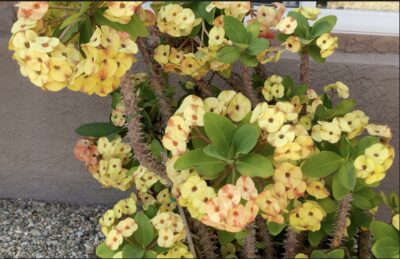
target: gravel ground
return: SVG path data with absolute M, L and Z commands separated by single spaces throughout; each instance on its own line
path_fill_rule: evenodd
M 0 258 L 8 257 L 19 258 L 35 257 L 36 258 L 50 257 L 55 258 L 65 257 L 72 258 L 80 258 L 95 257 L 95 246 L 105 238 L 99 231 L 98 220 L 106 208 L 100 207 L 72 205 L 52 202 L 52 203 L 28 200 L 3 200 L 0 200 Z

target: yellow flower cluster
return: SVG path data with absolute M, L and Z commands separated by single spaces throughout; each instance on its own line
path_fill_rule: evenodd
M 188 8 L 184 8 L 178 4 L 169 4 L 162 6 L 157 15 L 157 25 L 160 31 L 164 33 L 164 32 L 174 37 L 180 37 L 189 35 L 194 27 L 198 25 L 202 22 L 202 18 L 195 18 L 195 14 L 192 10 Z
M 151 221 L 154 227 L 158 232 L 157 244 L 161 247 L 169 248 L 174 246 L 178 242 L 184 240 L 186 236 L 186 232 L 184 226 L 183 220 L 179 215 L 172 212 L 161 212 L 154 217 Z
M 282 3 L 275 2 L 270 6 L 260 5 L 257 9 L 256 21 L 260 23 L 261 25 L 261 33 L 266 32 L 271 28 L 275 27 L 280 21 L 285 11 L 285 7 Z
M 343 83 L 339 81 L 334 84 L 329 84 L 331 85 L 324 86 L 324 91 L 326 92 L 330 90 L 334 90 L 334 88 L 337 92 L 339 97 L 345 99 L 347 99 L 349 96 L 349 88 Z
M 333 54 L 333 53 L 338 46 L 337 41 L 338 43 L 338 37 L 335 37 L 333 36 L 329 33 L 324 33 L 317 39 L 316 44 L 320 49 L 320 54 L 322 58 L 325 58 Z
M 80 45 L 86 57 L 84 59 L 73 43 L 65 45 L 57 38 L 45 35 L 49 30 L 42 19 L 48 9 L 48 4 L 40 2 L 18 3 L 19 11 L 18 19 L 14 24 L 11 30 L 13 34 L 9 42 L 9 49 L 14 51 L 13 57 L 19 64 L 22 75 L 29 78 L 32 83 L 44 90 L 59 91 L 66 87 L 71 90 L 84 92 L 90 95 L 94 93 L 100 96 L 105 96 L 119 87 L 120 79 L 131 66 L 135 60 L 133 56 L 138 50 L 135 42 L 131 40 L 129 34 L 125 32 L 118 32 L 110 27 L 104 26 L 96 29 L 88 43 Z M 118 17 L 124 19 L 128 7 L 118 11 L 110 7 L 106 12 L 109 16 Z M 123 5 L 127 6 L 129 2 L 119 2 L 119 7 Z
M 276 167 L 274 172 L 273 179 L 275 183 L 280 182 L 284 184 L 286 190 L 287 198 L 290 199 L 296 199 L 302 196 L 306 189 L 306 183 L 303 179 L 303 175 L 301 171 L 300 167 L 294 165 L 288 162 L 284 162 Z
M 209 12 L 213 9 L 215 8 L 224 10 L 225 15 L 227 15 L 235 17 L 241 20 L 243 19 L 250 10 L 251 8 L 251 2 L 249 1 L 237 1 L 233 2 L 225 1 L 213 1 L 206 7 L 206 11 Z
M 134 180 L 136 190 L 140 193 L 145 193 L 149 191 L 149 189 L 158 181 L 165 183 L 164 182 L 161 177 L 150 171 L 142 165 L 138 165 L 140 166 L 133 172 L 133 182 Z
M 312 21 L 316 20 L 321 12 L 319 8 L 309 7 L 303 7 L 302 5 L 302 7 L 294 9 L 294 11 L 298 12 L 308 19 L 308 20 L 312 20 Z
M 311 178 L 307 178 L 306 181 L 307 185 L 306 188 L 306 192 L 311 195 L 315 197 L 317 199 L 323 199 L 329 197 L 330 193 L 329 192 L 325 187 L 325 181 L 323 180 L 318 180 Z
M 315 141 L 319 142 L 323 141 L 327 141 L 331 143 L 337 143 L 340 139 L 342 133 L 347 133 L 347 137 L 351 140 L 362 133 L 364 128 L 368 124 L 369 118 L 365 114 L 365 113 L 359 110 L 357 110 L 346 114 L 342 117 L 335 117 L 332 122 L 322 121 L 318 121 L 318 123 L 312 127 L 312 137 Z
M 394 148 L 388 144 L 377 143 L 369 147 L 365 150 L 364 154 L 357 157 L 354 162 L 354 165 L 357 171 L 357 177 L 365 180 L 366 184 L 372 184 L 381 181 L 385 176 L 387 171 L 391 166 L 393 162 L 395 153 Z
M 279 224 L 283 224 L 284 220 L 283 213 L 287 212 L 286 208 L 288 204 L 287 194 L 285 189 L 285 185 L 281 182 L 277 182 L 266 186 L 262 192 L 260 192 L 256 200 L 256 204 L 259 206 L 261 213 L 262 217 L 268 220 L 268 222 L 274 222 Z
M 272 76 L 265 80 L 263 90 L 262 88 L 262 93 L 264 97 L 268 102 L 274 99 L 278 99 L 283 97 L 284 95 L 284 87 L 282 83 L 282 77 L 276 75 L 272 75 Z
M 193 253 L 192 255 L 188 248 L 185 244 L 181 242 L 177 242 L 173 247 L 166 252 L 161 254 L 159 254 L 158 253 L 157 258 L 194 258 L 194 257 Z
M 308 200 L 291 211 L 289 218 L 289 222 L 290 226 L 295 230 L 299 231 L 308 230 L 313 232 L 318 231 L 321 227 L 321 222 L 326 215 L 326 213 L 324 210 L 317 202 Z
M 240 176 L 235 185 L 227 184 L 221 187 L 218 192 L 218 195 L 212 198 L 208 197 L 205 207 L 206 214 L 201 218 L 201 222 L 209 226 L 211 226 L 217 229 L 224 230 L 230 232 L 238 232 L 244 229 L 249 223 L 253 222 L 259 210 L 259 208 L 255 201 L 258 195 L 258 192 L 252 179 L 246 176 Z M 245 204 L 241 203 L 242 199 L 246 201 Z
M 99 221 L 103 233 L 106 237 L 106 245 L 109 249 L 113 250 L 117 250 L 122 243 L 124 238 L 128 238 L 137 230 L 138 226 L 134 219 L 129 216 L 133 215 L 136 211 L 136 203 L 137 199 L 133 192 L 130 197 L 122 200 L 115 204 L 112 210 L 107 210 L 104 214 Z
M 130 22 L 131 18 L 135 13 L 138 8 L 142 3 L 142 1 L 111 1 L 113 2 L 108 2 L 108 7 L 106 11 L 104 12 L 104 16 L 108 19 L 122 24 L 126 24 Z
M 101 183 L 105 187 L 112 187 L 124 191 L 128 189 L 132 186 L 133 182 L 133 177 L 126 168 L 122 168 L 128 162 L 131 155 L 131 147 L 127 144 L 122 142 L 121 138 L 119 136 L 110 142 L 106 137 L 102 137 L 98 139 L 97 146 L 97 150 L 101 157 L 98 166 L 98 170 L 91 172 L 93 177 Z
M 119 126 L 120 127 L 124 126 L 126 122 L 126 118 L 125 116 L 126 110 L 125 106 L 123 102 L 121 102 L 116 105 L 116 107 L 112 110 L 111 117 L 111 121 L 115 126 Z

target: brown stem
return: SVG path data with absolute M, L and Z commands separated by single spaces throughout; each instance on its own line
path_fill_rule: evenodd
M 195 80 L 196 83 L 198 87 L 203 98 L 212 97 L 213 95 L 213 94 L 210 89 L 206 81 L 202 79 L 198 79 L 200 80 Z
M 262 64 L 258 64 L 255 69 L 257 74 L 264 80 L 266 80 L 268 76 L 268 74 L 267 74 L 265 66 Z
M 308 51 L 306 48 L 301 55 L 300 66 L 300 82 L 304 84 L 309 84 L 310 80 L 310 64 Z
M 351 207 L 352 195 L 349 193 L 340 201 L 335 226 L 335 230 L 333 238 L 330 245 L 332 249 L 335 249 L 340 247 L 347 228 L 346 225 L 346 219 L 350 211 Z
M 200 257 L 205 258 L 221 258 L 221 256 L 217 253 L 216 252 L 216 245 L 214 244 L 215 238 L 214 234 L 210 232 L 207 226 L 203 224 L 199 221 L 193 218 L 189 217 L 188 216 L 189 223 L 192 228 L 193 232 L 196 232 L 198 238 L 197 242 L 200 252 L 200 254 L 196 254 Z
M 263 252 L 263 258 L 276 258 L 275 255 L 276 255 L 272 240 L 266 227 L 266 220 L 259 215 L 256 217 L 256 221 L 258 228 L 258 238 L 265 244 L 265 248 Z
M 255 227 L 253 223 L 251 223 L 246 227 L 247 235 L 244 242 L 242 258 L 256 258 L 256 251 L 257 253 L 256 244 L 256 234 Z
M 252 81 L 250 69 L 243 65 L 241 67 L 241 71 L 243 82 L 243 91 L 245 95 L 249 98 L 253 108 L 257 105 L 260 101 L 257 96 L 257 94 L 253 86 Z
M 194 247 L 193 240 L 191 234 L 191 233 L 188 222 L 187 221 L 186 216 L 182 207 L 178 205 L 178 210 L 181 217 L 183 221 L 185 227 L 186 233 L 186 237 L 189 248 L 191 252 L 194 257 L 195 259 L 196 257 L 196 252 Z
M 203 135 L 201 131 L 200 131 L 198 127 L 193 127 L 193 128 L 196 132 L 197 133 L 199 138 L 203 140 L 205 142 L 209 144 L 211 144 L 210 138 L 209 140 L 206 136 Z
M 358 235 L 358 257 L 361 258 L 365 259 L 370 258 L 370 238 L 371 238 L 369 230 L 366 230 L 360 229 Z
M 167 123 L 166 122 L 172 114 L 171 107 L 169 100 L 165 95 L 165 90 L 163 86 L 162 80 L 160 76 L 161 74 L 161 69 L 158 64 L 155 63 L 152 58 L 152 54 L 147 43 L 146 43 L 144 39 L 138 39 L 137 41 L 138 47 L 141 52 L 144 61 L 147 66 L 151 72 L 150 77 L 150 86 L 157 98 L 160 105 L 160 112 L 163 119 L 163 123 Z
M 284 244 L 285 249 L 284 258 L 294 258 L 296 254 L 297 246 L 297 234 L 292 228 L 288 228 L 287 230 L 286 237 Z
M 130 138 L 130 144 L 132 148 L 134 154 L 137 160 L 145 167 L 149 170 L 155 173 L 164 179 L 169 182 L 164 165 L 153 156 L 148 147 L 143 133 L 143 129 L 141 121 L 140 108 L 138 104 L 139 100 L 138 95 L 135 88 L 132 86 L 132 82 L 130 72 L 128 72 L 122 80 L 121 85 L 121 90 L 123 97 L 124 103 L 126 107 L 126 116 L 128 119 L 127 125 L 128 129 L 128 134 Z

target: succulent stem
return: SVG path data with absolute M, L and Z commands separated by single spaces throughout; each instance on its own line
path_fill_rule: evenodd
M 275 258 L 275 250 L 272 242 L 271 237 L 266 227 L 266 223 L 265 219 L 258 215 L 256 219 L 256 221 L 258 228 L 258 238 L 265 244 L 265 248 L 263 254 L 264 258 Z
M 301 55 L 300 66 L 300 82 L 304 84 L 309 84 L 310 80 L 310 64 L 308 51 L 306 48 Z
M 241 67 L 241 71 L 243 82 L 243 93 L 249 98 L 253 108 L 257 105 L 260 101 L 254 88 L 252 82 L 251 74 L 250 69 L 243 65 Z
M 196 83 L 198 87 L 203 98 L 212 97 L 213 95 L 213 94 L 210 89 L 206 81 L 202 79 L 198 79 L 200 80 L 195 80 Z
M 350 211 L 351 207 L 352 195 L 349 193 L 340 201 L 336 220 L 334 236 L 331 242 L 331 248 L 334 249 L 339 248 L 341 244 L 347 228 L 346 225 L 346 219 Z
M 247 235 L 244 242 L 243 251 L 243 258 L 256 258 L 256 251 L 257 253 L 256 244 L 256 236 L 255 225 L 252 223 L 246 227 Z
M 186 216 L 182 207 L 178 205 L 178 210 L 181 217 L 183 221 L 185 227 L 186 233 L 186 237 L 189 248 L 191 252 L 194 257 L 195 259 L 196 257 L 196 252 L 194 246 L 193 240 L 192 238 L 190 229 L 187 221 Z
M 361 258 L 365 259 L 370 258 L 370 238 L 371 238 L 369 230 L 366 230 L 360 229 L 358 235 L 358 257 Z
M 287 229 L 286 238 L 284 242 L 285 251 L 284 254 L 284 258 L 294 258 L 296 254 L 297 246 L 297 232 L 296 232 L 291 228 L 289 228 Z

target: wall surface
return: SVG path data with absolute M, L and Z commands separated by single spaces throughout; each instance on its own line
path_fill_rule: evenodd
M 11 53 L 7 48 L 10 22 L 3 8 L 9 8 L 0 5 L 0 147 L 0 198 L 29 198 L 43 200 L 53 200 L 77 203 L 111 203 L 127 195 L 121 192 L 102 188 L 86 171 L 82 163 L 73 158 L 72 149 L 78 137 L 74 132 L 75 128 L 84 123 L 108 120 L 110 99 L 80 94 L 66 90 L 56 93 L 50 93 L 42 91 L 33 85 L 25 78 L 21 76 L 17 64 L 11 58 Z M 351 97 L 358 100 L 358 107 L 366 112 L 372 123 L 388 123 L 393 130 L 395 150 L 399 152 L 399 65 L 398 54 L 374 54 L 338 53 L 328 59 L 328 63 L 321 65 L 312 65 L 311 78 L 313 87 L 320 89 L 326 84 L 342 81 L 351 88 Z M 267 70 L 269 74 L 290 75 L 297 77 L 298 61 L 293 55 L 283 57 L 279 63 L 268 66 Z M 392 168 L 383 182 L 382 188 L 386 190 L 399 190 L 399 166 L 398 153 Z

